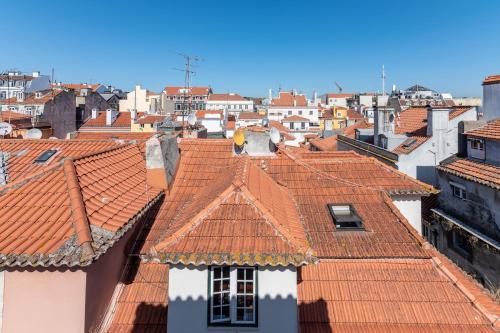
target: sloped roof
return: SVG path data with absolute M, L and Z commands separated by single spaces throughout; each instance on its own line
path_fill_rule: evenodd
M 350 119 L 356 120 L 360 120 L 364 119 L 363 115 L 358 112 L 354 109 L 348 109 L 347 112 L 347 118 Z
M 0 103 L 4 104 L 19 105 L 41 105 L 45 104 L 50 101 L 63 92 L 62 90 L 47 90 L 39 93 L 43 93 L 39 96 L 41 97 L 36 97 L 36 94 L 30 94 L 22 100 L 10 98 L 9 100 L 0 100 Z
M 146 140 L 158 133 L 154 132 L 77 132 L 75 139 L 82 140 L 109 140 L 113 139 L 129 141 L 136 140 Z
M 349 98 L 353 96 L 353 94 L 351 93 L 328 93 L 327 96 L 327 98 Z
M 259 120 L 265 118 L 265 116 L 260 114 L 256 112 L 240 112 L 238 116 L 238 120 Z
M 197 264 L 207 264 L 290 265 L 300 265 L 313 260 L 300 219 L 296 212 L 293 201 L 285 188 L 278 185 L 259 168 L 251 163 L 248 158 L 234 160 L 235 164 L 224 171 L 226 176 L 212 182 L 194 196 L 191 202 L 183 207 L 179 215 L 172 221 L 164 239 L 153 247 L 161 261 L 170 263 Z M 215 229 L 222 232 L 213 234 Z
M 493 84 L 500 83 L 500 75 L 491 75 L 486 77 L 483 82 L 483 85 Z
M 282 121 L 283 122 L 308 122 L 309 120 L 309 119 L 296 115 L 292 115 L 292 116 L 284 118 Z
M 88 154 L 96 153 L 113 147 L 117 147 L 121 143 L 110 141 L 90 141 L 70 140 L 48 139 L 33 140 L 27 139 L 17 140 L 19 139 L 6 139 L 0 141 L 0 151 L 8 154 L 6 162 L 7 182 L 11 182 L 21 178 L 30 176 L 38 172 L 47 167 L 58 163 L 65 158 L 76 158 Z M 36 163 L 34 162 L 40 155 L 49 150 L 57 150 L 56 154 L 44 163 Z
M 240 95 L 235 93 L 226 93 L 224 94 L 213 94 L 209 95 L 208 99 L 206 100 L 211 101 L 249 101 Z
M 218 116 L 219 119 L 223 119 L 224 117 L 224 111 L 222 110 L 197 110 L 195 114 L 198 119 L 218 119 L 215 117 L 207 117 L 207 115 L 214 115 Z
M 291 106 L 289 107 L 298 106 L 307 106 L 307 100 L 305 96 L 303 95 L 295 95 L 291 92 L 280 92 L 278 98 L 272 99 L 271 104 L 271 106 Z
M 486 163 L 471 160 L 454 156 L 453 156 L 441 162 L 441 163 L 437 168 L 438 170 L 472 181 L 491 187 L 497 190 L 500 190 L 500 167 Z
M 156 122 L 162 122 L 165 120 L 166 116 L 164 115 L 144 115 L 144 116 L 139 118 L 137 121 L 137 123 L 142 124 L 152 124 Z
M 32 117 L 29 115 L 24 114 L 16 112 L 8 111 L 0 111 L 0 121 L 2 122 L 17 121 L 22 120 L 26 120 L 30 121 Z
M 166 86 L 163 91 L 167 94 L 170 95 L 180 95 L 184 94 L 183 90 L 185 89 L 184 87 L 174 86 Z M 189 90 L 190 94 L 195 95 L 207 95 L 210 93 L 211 89 L 210 87 L 190 87 Z
M 335 151 L 337 148 L 337 135 L 333 135 L 329 137 L 311 141 L 310 144 L 315 147 L 321 151 Z M 373 124 L 368 123 L 367 119 L 363 119 L 351 125 L 342 129 L 341 128 L 341 133 L 345 136 L 352 138 L 354 138 L 356 129 L 362 129 L 373 128 Z
M 432 259 L 375 259 L 371 260 L 323 260 L 319 265 L 308 265 L 301 268 L 301 280 L 298 285 L 299 315 L 301 332 L 308 333 L 333 332 L 374 332 L 378 333 L 395 332 L 435 332 L 439 333 L 470 332 L 478 333 L 493 332 L 491 324 L 454 283 L 436 264 Z
M 99 111 L 96 118 L 89 118 L 82 126 L 83 129 L 91 127 L 105 127 L 122 128 L 126 128 L 130 129 L 131 125 L 131 112 L 128 111 L 118 112 L 115 121 L 109 126 L 106 125 L 106 111 Z M 137 116 L 140 117 L 144 114 L 142 113 L 138 113 Z
M 489 122 L 485 125 L 466 132 L 465 134 L 469 136 L 482 138 L 486 138 L 496 140 L 500 140 L 500 119 L 496 119 Z
M 92 84 L 82 83 L 78 84 L 66 83 L 60 83 L 62 84 L 58 84 L 58 85 L 66 88 L 75 90 L 86 89 L 90 89 L 93 91 L 94 91 L 100 87 L 101 86 L 103 85 L 99 84 Z
M 161 190 L 146 186 L 146 172 L 144 159 L 137 145 L 125 145 L 75 159 L 65 159 L 28 177 L 21 178 L 0 188 L 0 266 L 86 266 L 105 252 L 133 225 L 145 209 L 160 197 Z

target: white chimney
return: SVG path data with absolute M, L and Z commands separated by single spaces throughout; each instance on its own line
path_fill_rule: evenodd
M 95 108 L 92 109 L 91 117 L 92 119 L 96 119 L 98 114 L 98 110 Z
M 427 112 L 427 136 L 432 136 L 434 144 L 434 151 L 437 155 L 438 160 L 440 160 L 446 156 L 447 152 L 447 141 L 446 143 L 449 121 L 449 115 L 450 109 L 442 108 L 436 108 L 428 107 Z
M 136 121 L 137 117 L 137 110 L 135 109 L 131 109 L 130 114 L 131 112 L 131 121 L 134 122 Z
M 32 74 L 33 77 L 36 78 L 40 76 L 40 71 L 33 71 Z
M 117 117 L 117 111 L 112 109 L 107 109 L 106 112 L 106 126 L 112 126 Z

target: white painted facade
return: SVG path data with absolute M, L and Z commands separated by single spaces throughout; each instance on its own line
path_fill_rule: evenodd
M 227 110 L 229 114 L 237 114 L 240 112 L 250 112 L 254 110 L 254 104 L 252 100 L 210 100 L 210 99 L 206 101 L 206 110 Z
M 156 113 L 157 110 L 151 110 L 151 103 L 150 99 L 147 95 L 147 90 L 140 87 L 140 85 L 136 85 L 133 91 L 127 93 L 127 98 L 119 101 L 119 111 L 131 111 L 135 109 L 137 112 L 141 112 Z
M 422 235 L 422 227 L 421 204 L 421 197 L 418 195 L 392 195 L 391 198 L 393 202 L 398 209 L 401 213 L 408 221 L 419 234 Z
M 10 72 L 0 78 L 0 100 L 14 97 L 20 100 L 24 99 L 26 96 L 26 94 L 45 90 L 50 89 L 50 81 L 49 76 L 45 75 L 40 75 L 40 72 L 34 72 L 30 75 L 24 75 L 19 72 Z
M 236 127 L 239 128 L 251 126 L 262 125 L 263 123 L 263 119 L 238 119 L 236 122 Z
M 298 332 L 297 299 L 297 275 L 295 267 L 280 268 L 274 267 L 259 267 L 257 273 L 257 327 L 240 327 L 232 326 L 218 327 L 208 326 L 208 312 L 209 269 L 206 265 L 198 267 L 179 265 L 171 265 L 169 271 L 168 295 L 169 299 L 167 332 L 182 333 L 203 332 L 220 333 L 249 331 L 267 333 L 289 333 Z
M 305 106 L 301 107 L 287 106 L 268 106 L 268 119 L 271 121 L 276 121 L 281 122 L 284 118 L 289 117 L 294 115 L 303 117 L 308 119 L 311 124 L 318 125 L 319 123 L 319 115 L 317 106 Z

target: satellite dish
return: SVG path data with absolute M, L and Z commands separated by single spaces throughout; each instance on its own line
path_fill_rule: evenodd
M 265 127 L 268 127 L 269 123 L 269 122 L 268 118 L 264 118 L 262 121 L 262 125 Z
M 270 132 L 270 138 L 272 142 L 272 143 L 276 144 L 280 142 L 280 134 L 279 130 L 275 127 L 271 127 Z
M 8 123 L 4 122 L 0 122 L 0 135 L 3 136 L 7 135 L 11 133 L 13 129 L 12 126 Z
M 190 114 L 192 115 L 189 115 L 187 120 L 189 125 L 192 126 L 194 126 L 196 123 L 197 119 L 195 115 L 194 114 Z
M 237 129 L 233 135 L 233 140 L 235 144 L 235 145 L 240 147 L 244 145 L 245 141 L 244 129 Z
M 23 135 L 23 138 L 28 139 L 40 139 L 42 136 L 42 132 L 41 130 L 36 128 L 33 128 L 29 130 Z

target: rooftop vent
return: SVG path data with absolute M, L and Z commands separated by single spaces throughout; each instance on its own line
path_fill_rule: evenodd
M 405 148 L 409 148 L 413 146 L 417 141 L 416 139 L 408 139 L 404 141 L 402 145 L 404 149 Z
M 43 152 L 39 157 L 38 157 L 33 161 L 36 163 L 44 163 L 50 159 L 51 157 L 57 153 L 57 150 L 53 149 Z
M 351 205 L 338 205 L 328 204 L 327 206 L 332 217 L 337 231 L 363 230 L 365 230 L 361 219 L 356 213 L 354 209 Z

